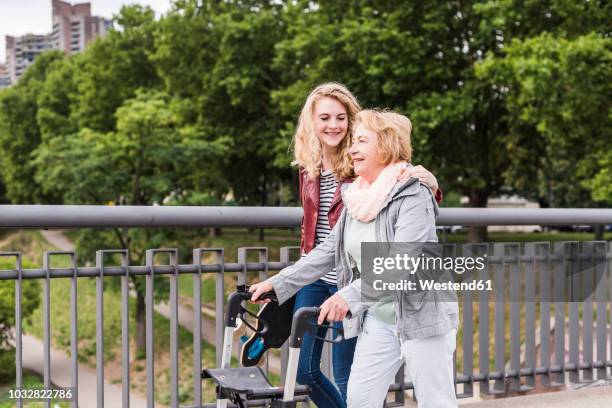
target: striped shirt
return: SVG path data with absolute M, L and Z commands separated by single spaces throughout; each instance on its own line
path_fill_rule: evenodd
M 319 204 L 314 244 L 317 246 L 323 242 L 327 238 L 331 231 L 328 218 L 328 213 L 338 184 L 331 170 L 326 171 L 322 171 L 320 177 L 320 182 Z M 335 268 L 321 278 L 321 279 L 327 283 L 336 285 L 337 281 L 336 271 Z

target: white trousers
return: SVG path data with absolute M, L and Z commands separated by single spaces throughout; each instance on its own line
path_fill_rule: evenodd
M 444 408 L 457 407 L 453 376 L 453 355 L 456 343 L 456 328 L 445 334 L 422 339 L 408 340 L 400 343 L 395 325 L 391 325 L 378 320 L 370 315 L 366 315 L 363 330 L 358 339 L 348 384 L 347 399 L 348 408 L 382 408 L 389 387 L 392 383 L 402 363 L 402 355 L 406 362 L 406 369 L 414 385 L 419 408 Z

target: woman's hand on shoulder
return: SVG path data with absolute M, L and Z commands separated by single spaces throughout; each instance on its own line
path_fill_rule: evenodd
M 406 169 L 406 176 L 411 177 L 417 178 L 421 182 L 429 186 L 435 196 L 439 186 L 436 177 L 431 172 L 421 165 L 419 165 Z

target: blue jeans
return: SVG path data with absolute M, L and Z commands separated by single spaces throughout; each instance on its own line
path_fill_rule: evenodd
M 321 372 L 320 366 L 323 341 L 312 337 L 310 333 L 306 333 L 302 344 L 298 366 L 297 382 L 303 385 L 308 385 L 311 389 L 311 399 L 318 407 L 331 408 L 346 408 L 347 385 L 356 344 L 356 338 L 341 341 L 332 345 L 332 356 L 334 377 L 337 387 Z M 294 311 L 302 307 L 320 306 L 323 302 L 337 292 L 337 286 L 318 280 L 313 283 L 304 287 L 297 293 L 295 302 Z M 324 338 L 328 329 L 319 328 L 316 335 Z M 342 328 L 341 322 L 335 322 L 333 327 Z

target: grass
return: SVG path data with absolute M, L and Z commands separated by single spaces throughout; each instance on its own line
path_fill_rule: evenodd
M 534 233 L 504 232 L 488 232 L 488 242 L 548 242 L 571 241 L 590 241 L 594 239 L 594 233 L 572 232 L 538 232 Z M 449 234 L 445 235 L 439 232 L 438 237 L 442 243 L 446 238 L 446 242 L 463 243 L 467 243 L 467 234 L 463 233 Z M 612 241 L 612 232 L 606 232 L 603 240 Z
M 22 389 L 26 390 L 29 389 L 35 390 L 36 389 L 44 389 L 44 385 L 42 377 L 31 373 L 24 373 L 23 380 L 23 385 Z M 15 387 L 14 383 L 12 384 L 0 384 L 0 408 L 13 408 L 17 405 L 13 400 L 9 399 L 9 390 L 14 389 Z M 36 408 L 45 406 L 43 402 L 24 402 L 24 408 Z M 52 408 L 69 408 L 70 404 L 67 402 L 58 402 L 53 400 Z
M 43 254 L 44 251 L 57 249 L 49 245 L 38 230 L 18 230 L 0 240 L 0 251 L 9 251 L 7 252 L 17 251 L 21 252 L 25 263 L 27 262 L 38 267 L 42 266 Z

